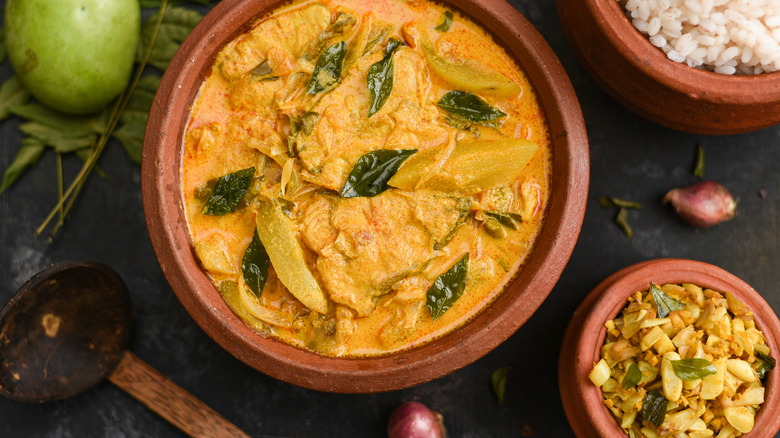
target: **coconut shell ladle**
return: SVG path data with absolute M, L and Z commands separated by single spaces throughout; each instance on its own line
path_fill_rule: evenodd
M 249 437 L 245 433 L 186 391 L 179 387 L 126 349 L 132 324 L 132 306 L 126 285 L 114 270 L 102 264 L 90 262 L 72 262 L 56 265 L 39 273 L 23 285 L 0 312 L 0 394 L 18 401 L 43 402 L 64 399 L 90 389 L 106 378 L 190 436 L 229 437 Z

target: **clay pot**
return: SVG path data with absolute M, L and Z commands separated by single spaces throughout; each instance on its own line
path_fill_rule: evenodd
M 631 111 L 656 123 L 674 129 L 699 134 L 733 134 L 751 131 L 770 126 L 780 122 L 780 72 L 748 76 L 724 75 L 706 71 L 671 61 L 661 50 L 653 46 L 644 35 L 637 31 L 627 17 L 621 4 L 615 0 L 557 0 L 557 11 L 567 39 L 580 62 L 600 86 L 613 98 Z
M 284 2 L 279 0 L 223 0 L 209 13 L 184 42 L 165 74 L 151 110 L 143 151 L 142 180 L 144 209 L 152 242 L 164 274 L 183 305 L 205 332 L 225 349 L 250 366 L 277 379 L 317 390 L 353 393 L 387 391 L 411 386 L 445 375 L 480 358 L 509 337 L 532 315 L 553 288 L 570 256 L 579 233 L 584 214 L 589 178 L 588 146 L 584 123 L 576 96 L 565 72 L 551 49 L 526 19 L 506 2 L 461 0 L 452 2 L 452 6 L 493 32 L 497 42 L 503 45 L 525 71 L 536 89 L 549 122 L 553 147 L 553 170 L 550 208 L 535 250 L 521 271 L 497 300 L 466 324 L 449 334 L 417 348 L 380 357 L 362 358 L 338 358 L 322 356 L 255 333 L 234 315 L 199 265 L 193 252 L 181 204 L 179 173 L 182 138 L 190 107 L 201 83 L 222 46 L 247 29 L 250 24 Z
M 600 360 L 600 351 L 606 336 L 605 322 L 616 317 L 628 303 L 628 297 L 635 292 L 648 290 L 650 282 L 660 285 L 667 283 L 691 283 L 723 292 L 730 291 L 752 311 L 755 316 L 757 328 L 762 331 L 774 358 L 780 350 L 780 324 L 774 312 L 757 291 L 735 276 L 718 267 L 698 261 L 679 259 L 659 259 L 641 263 L 627 267 L 610 276 L 596 287 L 584 300 L 576 311 L 565 333 L 559 360 L 559 386 L 565 413 L 574 432 L 580 438 L 591 438 L 627 436 L 622 430 L 611 412 L 605 407 L 601 390 L 590 381 L 588 376 L 594 364 Z M 780 407 L 779 379 L 778 370 L 772 370 L 767 377 L 765 399 L 758 412 L 753 430 L 743 437 L 748 438 L 760 438 L 774 436 L 780 428 L 780 416 L 775 415 Z

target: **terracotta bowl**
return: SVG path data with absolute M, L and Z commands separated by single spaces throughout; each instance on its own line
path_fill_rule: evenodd
M 256 334 L 234 315 L 198 263 L 193 253 L 181 202 L 179 172 L 183 132 L 191 104 L 218 51 L 260 17 L 283 3 L 277 0 L 223 0 L 209 13 L 185 41 L 165 74 L 153 104 L 146 133 L 142 167 L 143 202 L 150 236 L 164 274 L 183 305 L 205 332 L 225 349 L 250 366 L 275 378 L 301 386 L 318 390 L 350 393 L 388 391 L 411 386 L 445 375 L 480 358 L 509 337 L 532 315 L 553 288 L 570 256 L 578 236 L 584 215 L 589 177 L 588 143 L 580 107 L 565 71 L 548 45 L 524 17 L 504 1 L 454 0 L 451 5 L 494 33 L 497 42 L 503 45 L 525 71 L 536 89 L 550 125 L 553 148 L 553 170 L 550 208 L 535 249 L 522 270 L 499 298 L 469 322 L 449 334 L 420 347 L 385 356 L 359 359 L 326 357 Z
M 780 350 L 780 322 L 774 312 L 757 291 L 735 276 L 718 267 L 698 261 L 679 259 L 659 259 L 641 263 L 627 267 L 610 276 L 596 287 L 584 300 L 576 311 L 565 333 L 559 360 L 559 386 L 564 409 L 572 429 L 579 438 L 591 438 L 627 436 L 622 430 L 612 414 L 603 403 L 604 399 L 600 388 L 593 385 L 588 376 L 594 364 L 600 360 L 600 351 L 606 336 L 605 322 L 616 317 L 627 304 L 629 296 L 635 292 L 647 290 L 651 281 L 657 284 L 689 282 L 723 292 L 730 291 L 754 313 L 757 327 L 764 335 L 774 358 Z M 775 369 L 769 373 L 766 383 L 765 401 L 759 409 L 753 430 L 743 437 L 748 438 L 762 438 L 775 436 L 780 428 L 780 416 L 776 415 L 780 406 L 780 377 Z
M 733 134 L 751 131 L 770 126 L 780 122 L 780 72 L 747 76 L 724 75 L 706 71 L 671 61 L 661 50 L 653 46 L 644 35 L 635 29 L 617 0 L 557 0 L 557 11 L 567 39 L 581 63 L 599 85 L 618 102 L 639 115 L 666 127 L 687 132 L 705 134 Z

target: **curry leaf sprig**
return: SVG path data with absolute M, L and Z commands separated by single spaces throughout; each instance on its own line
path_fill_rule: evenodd
M 363 155 L 357 162 L 349 174 L 340 194 L 342 198 L 361 197 L 373 197 L 389 189 L 388 182 L 395 174 L 406 159 L 418 151 L 414 149 L 407 150 L 376 150 Z
M 405 44 L 395 38 L 391 38 L 387 44 L 383 59 L 377 62 L 370 67 L 367 73 L 367 84 L 370 94 L 370 107 L 367 115 L 370 117 L 380 110 L 389 97 L 393 89 L 394 73 L 394 69 L 393 54 Z
M 429 310 L 431 317 L 435 321 L 454 305 L 457 300 L 461 297 L 465 290 L 468 273 L 469 255 L 468 251 L 464 256 L 449 269 L 438 277 L 427 292 L 426 304 Z
M 684 309 L 684 304 L 681 302 L 671 297 L 665 293 L 658 286 L 651 282 L 650 284 L 650 288 L 657 310 L 657 314 L 659 318 L 667 318 L 671 312 Z
M 140 164 L 143 138 L 147 120 L 152 101 L 160 82 L 160 75 L 144 73 L 148 64 L 161 70 L 165 69 L 181 43 L 202 17 L 201 13 L 181 7 L 168 7 L 168 0 L 141 0 L 141 7 L 160 7 L 142 26 L 136 58 L 136 71 L 130 83 L 110 107 L 95 115 L 85 116 L 73 116 L 60 113 L 30 100 L 31 96 L 16 77 L 9 78 L 0 88 L 0 121 L 13 114 L 24 120 L 19 129 L 25 136 L 15 157 L 5 170 L 0 188 L 0 193 L 12 186 L 28 169 L 37 164 L 47 148 L 55 150 L 57 160 L 59 200 L 37 230 L 35 234 L 41 234 L 49 225 L 54 218 L 59 217 L 51 232 L 52 237 L 59 230 L 90 173 L 94 170 L 104 176 L 108 175 L 96 165 L 111 136 L 119 141 L 132 162 Z M 64 189 L 61 164 L 61 154 L 74 154 L 83 161 L 83 165 L 68 187 Z M 5 51 L 4 38 L 0 43 L 0 55 Z M 196 2 L 207 6 L 211 1 L 200 0 Z M 5 56 L 0 56 L 0 62 L 5 60 Z

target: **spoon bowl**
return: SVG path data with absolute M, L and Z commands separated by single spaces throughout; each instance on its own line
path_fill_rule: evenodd
M 133 321 L 132 306 L 127 288 L 121 278 L 108 266 L 91 262 L 71 262 L 53 266 L 36 275 L 20 288 L 0 313 L 0 394 L 19 401 L 44 402 L 65 399 L 87 390 L 106 379 L 120 361 L 128 343 Z
M 249 436 L 188 392 L 178 386 L 126 349 L 132 325 L 132 305 L 127 287 L 118 274 L 108 266 L 93 262 L 70 262 L 53 266 L 30 279 L 0 312 L 0 394 L 18 401 L 41 402 L 60 400 L 79 394 L 107 379 L 191 437 L 236 438 Z

